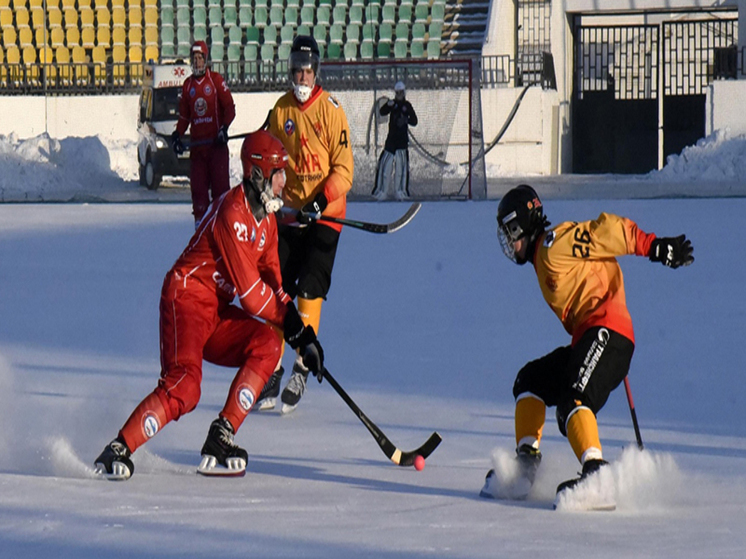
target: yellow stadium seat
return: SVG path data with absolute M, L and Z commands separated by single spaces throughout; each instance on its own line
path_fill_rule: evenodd
M 16 85 L 20 84 L 21 77 L 20 54 L 18 47 L 14 45 L 6 46 L 5 59 L 8 66 L 8 74 L 7 78 L 9 84 L 12 83 Z
M 159 45 L 159 35 L 157 27 L 149 27 L 145 29 L 145 46 L 152 45 Z
M 50 35 L 46 29 L 47 28 L 37 28 L 33 30 L 35 45 L 39 48 L 44 45 L 48 45 L 51 39 Z
M 38 59 L 41 66 L 41 70 L 43 70 L 46 83 L 53 86 L 57 84 L 57 69 L 54 63 L 54 52 L 48 45 L 39 49 L 38 54 Z
M 0 46 L 0 86 L 7 87 L 8 83 L 7 78 L 7 70 L 5 66 L 5 61 L 4 50 Z
M 96 7 L 96 24 L 98 28 L 105 27 L 109 27 L 111 22 L 111 14 L 107 7 Z
M 15 17 L 15 23 L 17 28 L 28 27 L 30 22 L 29 10 L 25 7 L 20 7 L 20 6 L 14 9 Z
M 112 6 L 112 10 L 115 8 L 125 8 L 126 1 L 124 0 L 112 0 L 111 4 Z
M 63 11 L 64 18 L 65 28 L 78 28 L 78 12 L 76 8 L 65 7 Z
M 115 29 L 119 27 L 124 28 L 126 27 L 126 11 L 124 7 L 114 7 L 111 12 L 112 20 L 112 25 Z
M 96 34 L 96 29 L 91 27 L 81 29 L 81 45 L 85 48 L 91 49 L 95 46 Z
M 7 28 L 14 28 L 13 15 L 13 11 L 8 7 L 0 7 L 0 28 L 4 29 Z
M 61 10 L 57 7 L 48 7 L 47 12 L 47 18 L 50 28 L 54 29 L 55 28 L 62 27 L 62 23 L 63 19 Z
M 19 10 L 17 9 L 21 8 L 28 6 L 26 0 L 12 0 L 12 6 L 14 10 Z
M 45 27 L 46 25 L 44 9 L 39 6 L 34 6 L 30 8 L 31 26 L 35 29 L 40 29 Z
M 65 44 L 65 34 L 62 28 L 53 28 L 50 32 L 50 45 L 52 48 L 56 48 Z
M 143 39 L 142 29 L 138 27 L 133 28 L 129 28 L 128 33 L 129 45 L 142 45 Z
M 80 31 L 77 27 L 71 28 L 65 30 L 66 41 L 66 45 L 70 48 L 77 45 L 80 45 L 81 42 Z
M 28 0 L 28 6 L 30 10 L 34 8 L 42 8 L 43 10 L 44 1 L 42 0 Z
M 73 47 L 71 52 L 74 69 L 75 80 L 77 85 L 85 85 L 90 83 L 90 74 L 87 56 L 84 48 L 77 45 Z
M 159 62 L 159 51 L 157 45 L 148 45 L 145 49 L 145 60 L 148 61 L 152 60 L 155 62 Z
M 76 6 L 76 1 L 74 0 L 61 0 L 62 2 L 62 6 L 63 10 L 66 8 L 75 8 Z M 78 1 L 78 5 L 82 5 L 82 3 Z
M 106 0 L 93 0 L 93 4 L 94 8 L 98 9 L 101 8 L 108 8 L 108 1 Z
M 98 46 L 102 46 L 107 49 L 111 47 L 111 33 L 108 27 L 98 27 L 96 31 L 96 43 Z
M 55 60 L 57 64 L 59 80 L 61 84 L 66 86 L 72 84 L 73 76 L 72 68 L 70 64 L 70 50 L 64 46 L 60 46 L 55 49 Z
M 101 85 L 105 84 L 107 79 L 106 66 L 107 60 L 105 47 L 98 45 L 92 49 L 91 55 L 93 66 L 95 81 L 97 85 Z
M 95 15 L 93 10 L 89 7 L 80 8 L 79 14 L 80 28 L 95 27 Z
M 6 7 L 10 7 L 10 0 L 0 0 L 0 8 Z
M 22 51 L 29 46 L 34 46 L 34 38 L 33 33 L 29 27 L 24 27 L 19 29 L 18 34 L 18 44 Z
M 149 7 L 157 8 L 158 6 L 158 0 L 143 0 L 143 4 L 146 8 Z
M 143 19 L 142 9 L 138 7 L 134 7 L 130 6 L 128 13 L 128 20 L 130 28 L 137 27 L 142 27 Z
M 112 46 L 116 47 L 119 46 L 126 46 L 127 39 L 127 35 L 125 27 L 114 27 L 112 31 Z
M 39 67 L 37 59 L 37 53 L 36 49 L 32 44 L 23 48 L 22 51 L 23 63 L 25 67 L 27 82 L 38 87 L 39 83 Z
M 115 85 L 124 85 L 126 78 L 126 64 L 127 54 L 126 47 L 122 46 L 117 46 L 112 48 L 113 78 Z
M 146 6 L 144 13 L 145 23 L 145 27 L 153 26 L 157 27 L 158 23 L 158 12 L 157 8 L 149 7 Z
M 6 49 L 12 46 L 17 46 L 17 33 L 14 27 L 7 27 L 2 30 L 2 39 L 3 45 Z

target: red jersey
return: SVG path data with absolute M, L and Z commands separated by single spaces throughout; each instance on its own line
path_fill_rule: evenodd
M 237 295 L 241 305 L 248 314 L 261 318 L 281 328 L 290 298 L 283 292 L 277 247 L 278 239 L 276 218 L 272 213 L 258 222 L 253 215 L 245 198 L 243 188 L 239 186 L 232 189 L 215 201 L 186 248 L 172 268 L 172 272 L 188 288 L 191 281 L 214 292 L 217 298 L 229 304 Z
M 191 141 L 208 140 L 216 139 L 219 129 L 224 125 L 229 126 L 235 118 L 235 105 L 230 90 L 221 75 L 206 68 L 205 73 L 200 79 L 192 75 L 187 78 L 182 87 L 182 94 L 179 103 L 179 117 L 176 130 L 182 136 L 191 125 Z

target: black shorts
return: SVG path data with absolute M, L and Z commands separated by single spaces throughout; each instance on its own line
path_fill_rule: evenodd
M 602 409 L 611 393 L 627 376 L 635 346 L 632 341 L 618 333 L 603 327 L 594 327 L 586 331 L 574 347 L 566 346 L 558 348 L 549 354 L 525 365 L 519 372 L 514 383 L 513 392 L 515 398 L 524 393 L 529 392 L 541 398 L 547 406 L 557 406 L 557 416 L 561 431 L 564 435 L 564 423 L 567 416 L 576 406 L 578 401 L 596 414 Z
M 326 298 L 331 284 L 331 276 L 339 240 L 339 232 L 327 226 L 317 223 L 313 223 L 305 227 L 296 227 L 284 225 L 278 226 L 279 239 L 278 250 L 283 281 L 283 290 L 294 299 L 299 296 L 307 299 Z

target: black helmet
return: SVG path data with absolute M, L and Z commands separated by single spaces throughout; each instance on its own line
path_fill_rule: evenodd
M 519 264 L 524 264 L 528 258 L 521 258 L 515 253 L 514 242 L 526 237 L 530 245 L 534 243 L 541 233 L 545 230 L 549 223 L 543 212 L 543 207 L 539 196 L 531 186 L 523 184 L 508 191 L 502 198 L 498 206 L 497 217 L 498 227 L 497 232 L 503 251 L 507 257 Z
M 317 77 L 320 61 L 320 53 L 318 45 L 316 41 L 312 36 L 302 35 L 297 35 L 293 41 L 290 53 L 288 67 L 292 78 L 293 71 L 299 69 L 312 68 Z

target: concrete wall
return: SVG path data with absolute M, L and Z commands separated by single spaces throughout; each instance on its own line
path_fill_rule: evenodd
M 744 108 L 746 104 L 746 80 L 719 80 L 714 82 L 708 87 L 706 103 L 706 124 L 705 131 L 708 136 L 716 130 L 730 129 L 731 135 L 746 135 L 746 112 Z

